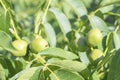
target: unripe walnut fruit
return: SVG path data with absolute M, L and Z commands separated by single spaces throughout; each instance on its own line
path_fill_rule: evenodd
M 48 42 L 44 39 L 41 37 L 39 37 L 35 39 L 31 42 L 30 47 L 31 51 L 37 53 L 49 47 L 48 44 Z
M 94 49 L 91 53 L 90 56 L 93 61 L 97 60 L 98 59 L 103 56 L 103 52 L 102 51 L 98 49 Z
M 26 41 L 22 40 L 16 40 L 12 42 L 13 47 L 17 50 L 11 53 L 14 55 L 15 56 L 25 56 L 26 54 L 27 47 L 28 43 Z
M 79 51 L 83 52 L 87 50 L 87 46 L 86 39 L 85 37 L 80 37 L 77 41 L 76 46 Z
M 102 42 L 102 37 L 103 39 L 101 31 L 97 28 L 93 28 L 95 29 L 90 30 L 87 37 L 88 44 L 91 46 L 96 46 Z

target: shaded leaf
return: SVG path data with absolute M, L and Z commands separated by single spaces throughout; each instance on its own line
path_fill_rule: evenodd
M 24 70 L 22 70 L 14 75 L 14 76 L 9 79 L 11 80 L 15 80 L 22 75 L 24 75 L 22 74 L 29 70 L 33 62 L 32 60 L 30 63 L 29 61 L 29 65 L 28 63 L 26 67 Z M 16 71 L 14 70 L 13 70 L 11 71 Z
M 63 50 L 64 49 L 56 48 L 48 48 L 38 53 L 40 55 L 42 55 L 52 57 L 57 57 L 65 59 L 77 59 L 78 57 L 78 56 L 71 52 Z
M 53 13 L 55 16 L 59 24 L 61 29 L 65 36 L 68 32 L 72 31 L 71 30 L 71 25 L 69 21 L 65 15 L 60 11 L 56 8 L 50 8 L 49 11 Z
M 15 61 L 11 59 L 5 59 L 6 64 L 9 71 L 10 75 L 9 74 L 10 77 L 16 74 L 16 72 L 20 71 L 22 66 L 22 65 L 21 64 L 20 62 L 18 65 L 21 65 L 21 66 L 17 67 L 19 66 L 16 66 Z M 16 68 L 16 69 L 15 70 L 15 68 Z
M 3 57 L 4 56 L 0 57 L 0 63 L 1 67 L 0 65 L 1 69 L 0 72 L 2 76 L 1 76 L 2 78 L 4 74 L 4 77 L 8 77 L 9 72 L 8 67 L 6 63 L 7 63 Z M 0 78 L 0 80 L 1 80 L 1 79 Z
M 107 80 L 119 80 L 120 78 L 119 74 L 120 76 L 120 48 L 115 54 L 115 55 L 112 60 L 110 67 L 110 71 L 109 71 Z
M 40 79 L 40 74 L 42 70 L 42 67 L 39 67 L 31 78 L 30 80 L 40 80 L 39 77 Z
M 3 67 L 1 63 L 0 64 L 0 80 L 6 80 L 5 76 L 5 72 Z
M 54 74 L 56 75 L 51 74 L 50 76 L 51 80 L 85 80 L 82 76 L 77 73 L 65 70 L 59 69 L 61 70 L 58 70 L 54 71 Z
M 82 0 L 86 7 L 90 7 L 92 2 L 92 0 Z

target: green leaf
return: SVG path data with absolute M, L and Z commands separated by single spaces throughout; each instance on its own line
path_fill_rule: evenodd
M 83 63 L 87 65 L 91 62 L 89 60 L 86 52 L 79 52 L 79 55 L 80 59 L 82 62 Z
M 12 39 L 8 34 L 3 31 L 0 31 L 0 47 L 1 47 L 8 51 L 12 53 L 17 53 L 18 50 L 13 47 L 12 43 Z
M 101 4 L 100 5 L 101 7 L 106 6 L 108 6 L 116 3 L 116 4 L 120 3 L 120 0 L 102 0 Z
M 63 50 L 64 49 L 56 48 L 48 48 L 38 53 L 40 55 L 42 55 L 52 57 L 57 57 L 65 59 L 77 59 L 78 57 L 78 56 L 71 52 Z
M 112 60 L 110 67 L 110 71 L 109 71 L 107 80 L 120 80 L 120 75 L 119 77 L 120 73 L 120 48 L 115 54 L 115 55 Z
M 110 12 L 109 12 L 105 13 L 105 14 L 117 17 L 120 17 L 120 14 L 118 13 Z
M 59 61 L 55 61 L 50 64 L 53 64 L 62 68 L 66 69 L 77 72 L 80 72 L 88 68 L 87 67 L 86 65 L 82 63 L 77 61 L 67 60 L 57 60 Z
M 40 75 L 40 74 L 43 68 L 40 66 L 36 71 L 33 76 L 32 76 L 30 80 L 41 80 L 39 79 Z
M 92 80 L 100 80 L 98 75 L 97 72 L 94 72 L 92 76 Z
M 65 36 L 68 32 L 72 31 L 71 30 L 71 25 L 69 21 L 65 15 L 63 14 L 65 13 L 63 13 L 56 8 L 50 8 L 49 11 L 53 13 L 55 16 L 59 24 L 61 29 Z
M 10 24 L 10 20 L 8 14 L 8 12 L 0 14 L 0 30 L 4 31 L 8 33 L 9 32 Z
M 91 6 L 92 0 L 82 0 L 86 7 L 89 8 Z
M 113 36 L 114 44 L 115 48 L 118 49 L 120 48 L 120 38 L 118 34 L 119 33 L 113 32 Z
M 34 75 L 35 76 L 34 74 L 40 73 L 39 72 L 37 72 L 39 68 L 39 67 L 33 67 L 26 70 L 17 80 L 32 80 L 32 79 L 35 79 Z M 39 77 L 37 76 L 37 77 Z M 36 78 L 36 79 L 38 79 Z M 37 72 L 37 73 L 36 72 Z M 33 77 L 34 77 L 34 78 Z M 31 79 L 32 78 L 32 79 Z
M 81 0 L 66 0 L 73 8 L 75 11 L 77 15 L 82 16 L 86 15 L 87 14 L 87 10 L 85 6 Z
M 0 31 L 0 46 L 5 49 L 11 52 L 17 51 L 16 50 L 12 45 L 11 42 L 12 42 L 12 38 L 6 33 L 4 31 Z
M 2 79 L 4 74 L 4 77 L 8 77 L 9 72 L 8 67 L 9 66 L 5 63 L 7 63 L 5 59 L 2 57 L 4 56 L 0 57 L 0 63 L 1 67 L 0 65 L 1 70 L 0 68 L 1 78 L 2 76 Z M 0 78 L 0 80 L 1 80 L 1 79 Z
M 6 80 L 5 75 L 6 77 L 4 69 L 1 63 L 0 64 L 0 80 Z
M 2 0 L 0 1 L 4 4 L 1 4 L 8 9 L 11 9 L 12 7 L 12 5 L 11 5 L 9 0 Z
M 110 49 L 113 49 L 113 33 L 111 32 L 109 33 L 108 34 L 106 40 L 106 49 L 107 47 L 109 52 Z
M 14 76 L 11 77 L 10 80 L 15 80 L 22 75 L 24 75 L 22 74 L 29 70 L 33 62 L 33 60 L 29 62 L 25 67 L 25 69 L 18 72 L 16 72 L 16 75 L 15 73 Z M 11 71 L 11 68 L 12 68 L 11 65 L 12 64 L 9 64 L 9 62 L 7 62 L 9 66 L 10 65 L 10 67 L 7 68 L 10 68 L 10 69 L 9 69 L 12 74 L 13 72 L 14 71 L 14 74 L 15 72 L 17 70 L 13 70 L 13 68 Z M 23 62 L 25 61 L 19 60 Z M 19 65 L 21 65 L 20 63 Z
M 41 24 L 42 19 L 44 14 L 43 13 L 42 11 L 38 11 L 36 14 L 35 21 L 34 20 L 35 24 L 34 22 L 35 28 L 35 33 L 37 33 L 39 29 L 39 27 Z
M 45 31 L 47 35 L 47 37 L 51 47 L 55 47 L 56 45 L 56 35 L 54 30 L 52 26 L 48 23 L 44 23 L 43 26 L 45 27 Z
M 11 77 L 23 69 L 23 62 L 22 64 L 23 60 L 21 60 L 9 59 L 5 58 L 7 59 L 2 59 L 5 61 L 1 64 L 4 65 L 4 68 L 7 69 L 5 72 L 8 77 L 8 74 L 10 78 Z
M 100 18 L 96 16 L 92 15 L 90 16 L 89 17 L 89 18 L 92 28 L 98 28 L 102 31 L 103 31 L 104 36 L 108 31 L 109 31 L 107 26 L 105 22 Z
M 101 7 L 100 10 L 103 14 L 104 13 L 112 11 L 114 9 L 114 5 L 108 5 L 110 6 Z
M 12 5 L 11 4 L 10 1 L 7 0 L 1 0 L 1 3 L 4 3 L 2 5 L 4 8 L 7 8 L 5 9 L 8 13 L 11 20 L 13 20 L 10 22 L 12 27 L 13 25 L 16 27 L 17 26 L 17 20 L 16 20 L 16 17 L 12 8 Z M 13 22 L 12 22 L 13 21 Z
M 55 73 L 53 75 L 52 72 L 50 76 L 51 80 L 85 80 L 82 76 L 75 72 L 73 72 L 65 70 L 60 69 L 53 72 Z

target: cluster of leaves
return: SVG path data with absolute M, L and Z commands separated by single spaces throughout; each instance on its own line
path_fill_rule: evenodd
M 120 18 L 120 0 L 63 0 L 9 0 L 0 0 L 0 80 L 120 80 L 120 70 L 119 66 L 120 60 L 120 38 L 119 34 Z M 26 56 L 21 57 L 15 57 L 10 53 L 16 51 L 11 44 L 12 41 L 20 38 L 26 40 L 29 44 L 34 38 L 34 34 L 39 34 L 43 37 L 49 42 L 51 48 L 48 48 L 35 54 L 30 51 L 28 47 Z M 73 42 L 82 38 L 82 37 L 86 38 L 89 31 L 94 28 L 97 28 L 101 30 L 103 36 L 102 43 L 95 47 L 91 47 L 87 45 L 87 48 L 82 51 L 81 52 L 81 48 L 85 48 L 83 43 L 83 47 L 79 47 L 77 43 Z M 91 53 L 91 49 L 98 49 L 104 52 L 104 57 L 96 61 L 91 62 L 89 58 L 89 54 Z

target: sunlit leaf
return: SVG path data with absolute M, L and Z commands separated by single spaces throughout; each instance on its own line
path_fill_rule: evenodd
M 31 68 L 30 68 L 24 72 L 25 73 L 21 75 L 17 80 L 29 80 L 38 79 L 37 77 L 39 76 L 36 76 L 36 79 L 34 74 L 38 73 L 38 74 L 40 73 L 36 71 L 39 71 L 39 67 L 33 67 Z M 29 74 L 29 75 L 28 76 L 28 74 Z M 32 78 L 33 79 L 31 79 L 31 78 Z
M 104 36 L 108 31 L 108 28 L 105 22 L 99 17 L 92 15 L 94 16 L 90 16 L 89 18 L 92 28 L 98 28 L 102 31 L 103 31 Z
M 44 23 L 43 26 L 45 27 L 45 31 L 47 35 L 48 41 L 49 42 L 51 47 L 55 47 L 56 45 L 56 35 L 54 30 L 52 26 L 48 23 Z
M 107 6 L 100 8 L 100 11 L 103 13 L 109 12 L 113 10 L 114 9 L 114 5 L 110 5 L 108 6 Z
M 94 74 L 93 72 L 92 79 L 93 80 L 100 80 L 99 76 L 98 75 L 96 71 Z
M 9 31 L 10 26 L 10 22 L 8 14 L 8 12 L 7 12 L 0 14 L 0 30 L 4 31 L 8 33 Z
M 108 49 L 112 49 L 113 47 L 113 33 L 111 32 L 109 33 L 108 34 L 106 40 L 106 46 Z
M 119 33 L 113 32 L 113 36 L 114 44 L 115 48 L 118 49 L 120 48 L 120 38 L 118 34 Z
M 85 80 L 82 76 L 77 73 L 65 70 L 59 69 L 61 70 L 57 70 L 53 72 L 55 73 L 50 75 L 51 80 Z
M 40 55 L 42 55 L 52 57 L 56 57 L 66 59 L 77 59 L 78 57 L 78 56 L 71 52 L 58 48 L 49 48 L 47 49 L 46 49 L 38 53 Z
M 59 10 L 56 8 L 50 8 L 49 11 L 53 13 L 55 16 L 58 22 L 61 29 L 65 36 L 68 32 L 72 31 L 71 30 L 71 25 L 69 21 L 65 15 L 63 14 L 65 13 L 63 13 Z
M 120 0 L 102 0 L 101 4 L 99 5 L 104 6 L 106 6 L 111 5 L 116 3 L 116 4 L 120 3 Z
M 86 52 L 81 52 L 79 53 L 80 59 L 82 62 L 83 63 L 87 65 L 90 63 L 90 62 L 87 56 Z
M 86 15 L 87 14 L 87 10 L 85 6 L 81 0 L 66 0 L 73 8 L 75 11 L 77 15 L 82 16 Z
M 82 63 L 77 61 L 67 60 L 57 60 L 59 61 L 55 61 L 50 64 L 53 64 L 62 68 L 74 71 L 79 72 L 80 72 L 86 69 L 88 67 L 86 65 Z

